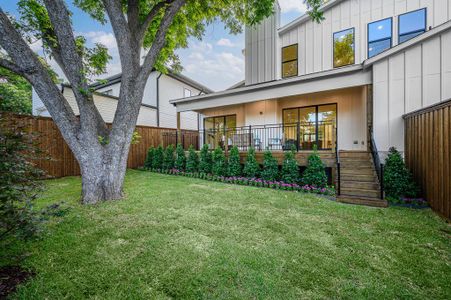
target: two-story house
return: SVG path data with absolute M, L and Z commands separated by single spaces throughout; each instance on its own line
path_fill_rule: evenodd
M 307 154 L 316 146 L 323 160 L 330 169 L 331 179 L 336 183 L 343 202 L 385 205 L 380 199 L 381 188 L 378 177 L 380 164 L 390 147 L 395 146 L 402 152 L 404 148 L 404 127 L 402 115 L 451 98 L 451 0 L 330 0 L 321 8 L 325 18 L 320 24 L 315 22 L 307 15 L 303 15 L 283 27 L 279 27 L 280 9 L 276 4 L 274 14 L 255 27 L 245 29 L 245 82 L 225 91 L 171 101 L 179 112 L 193 111 L 202 114 L 203 143 L 226 149 L 235 144 L 244 152 L 251 146 L 258 150 L 270 149 L 281 161 L 284 150 L 296 148 L 299 163 L 305 166 Z
M 142 103 L 138 117 L 137 125 L 171 128 L 177 128 L 177 117 L 176 108 L 169 103 L 169 99 L 189 97 L 210 93 L 213 91 L 197 82 L 181 74 L 178 74 L 170 71 L 166 74 L 155 71 L 153 71 L 149 77 L 145 89 Z M 96 106 L 105 122 L 111 123 L 113 121 L 117 105 L 118 96 L 120 92 L 121 74 L 118 74 L 105 79 L 102 83 L 93 84 L 91 87 L 95 90 L 94 99 Z M 198 113 L 190 111 L 180 114 L 181 129 L 198 130 L 200 127 L 200 119 Z M 35 92 L 33 92 L 33 115 L 50 116 L 44 105 Z M 62 87 L 63 93 L 74 112 L 78 115 L 78 108 L 71 87 L 63 84 Z

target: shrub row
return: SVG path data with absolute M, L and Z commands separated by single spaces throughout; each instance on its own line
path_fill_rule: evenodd
M 312 193 L 326 195 L 331 196 L 335 196 L 335 191 L 333 187 L 318 187 L 311 185 L 299 185 L 295 183 L 288 183 L 281 181 L 272 181 L 266 180 L 259 178 L 251 178 L 239 176 L 219 176 L 210 174 L 195 172 L 194 173 L 182 171 L 177 169 L 151 169 L 151 171 L 159 173 L 172 175 L 189 177 L 194 178 L 198 178 L 213 181 L 242 185 L 276 189 L 281 190 L 301 192 Z
M 294 149 L 285 152 L 281 170 L 279 173 L 278 163 L 269 150 L 264 153 L 263 168 L 259 165 L 256 159 L 255 151 L 252 147 L 248 150 L 246 162 L 243 166 L 241 165 L 239 151 L 236 145 L 231 149 L 227 160 L 221 147 L 210 152 L 208 145 L 204 145 L 198 155 L 191 145 L 187 156 L 181 145 L 177 146 L 175 151 L 171 144 L 165 150 L 161 145 L 156 148 L 151 147 L 148 152 L 145 164 L 145 169 L 162 170 L 166 170 L 175 169 L 183 172 L 192 173 L 209 174 L 219 177 L 231 177 L 258 178 L 270 182 L 280 181 L 286 184 L 294 184 L 312 186 L 323 188 L 327 188 L 327 177 L 325 171 L 325 167 L 320 158 L 316 150 L 308 158 L 308 165 L 301 178 L 299 171 L 299 167 L 295 157 Z

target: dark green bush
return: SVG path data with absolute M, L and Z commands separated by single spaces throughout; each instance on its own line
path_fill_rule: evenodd
M 176 148 L 176 154 L 175 167 L 176 169 L 184 171 L 185 170 L 186 158 L 185 152 L 181 144 L 178 144 Z
M 151 169 L 152 167 L 152 162 L 154 157 L 155 151 L 155 149 L 152 145 L 148 150 L 145 161 L 144 166 L 145 169 Z
M 258 162 L 256 161 L 255 150 L 253 147 L 250 147 L 247 154 L 246 162 L 244 167 L 243 172 L 246 177 L 258 177 L 260 169 Z
M 242 172 L 242 168 L 240 162 L 240 157 L 238 148 L 235 146 L 233 146 L 229 153 L 228 164 L 228 168 L 227 175 L 230 176 L 241 176 Z
M 174 147 L 171 143 L 170 146 L 169 144 L 164 152 L 163 169 L 172 169 L 174 166 L 175 161 L 174 152 Z
M 39 230 L 42 216 L 40 212 L 33 209 L 33 204 L 42 186 L 42 181 L 38 180 L 43 176 L 43 172 L 35 167 L 29 160 L 43 157 L 33 140 L 33 135 L 29 133 L 28 128 L 14 121 L 9 121 L 5 116 L 0 113 L 0 241 L 4 241 L 12 237 L 25 239 L 33 237 Z M 4 247 L 0 244 L 0 248 Z
M 199 159 L 198 155 L 192 145 L 191 144 L 188 151 L 188 157 L 186 163 L 186 172 L 188 172 L 193 173 L 198 171 Z
M 418 192 L 418 188 L 414 182 L 411 174 L 407 168 L 403 159 L 400 153 L 394 146 L 389 149 L 389 153 L 385 161 L 384 176 L 384 186 L 385 194 L 387 198 L 391 198 L 398 199 L 402 197 L 416 197 Z
M 212 157 L 212 156 L 209 150 L 209 146 L 206 144 L 204 144 L 200 152 L 199 172 L 201 173 L 205 173 L 206 174 L 211 173 Z
M 152 162 L 152 168 L 155 169 L 162 169 L 163 167 L 164 151 L 162 145 L 160 145 L 154 150 L 154 154 Z
M 302 184 L 313 185 L 317 187 L 327 187 L 327 176 L 325 171 L 325 167 L 319 156 L 316 145 L 314 147 L 314 151 L 310 156 L 309 154 L 308 160 L 307 167 L 303 174 L 302 179 Z
M 226 172 L 226 163 L 225 156 L 221 148 L 219 147 L 213 151 L 212 156 L 212 174 L 218 176 L 224 176 Z
M 284 155 L 284 160 L 282 166 L 282 174 L 281 178 L 283 182 L 288 183 L 297 183 L 299 180 L 299 168 L 297 162 L 295 158 L 295 149 L 293 144 L 291 151 L 286 151 Z
M 263 169 L 261 173 L 261 176 L 264 180 L 273 181 L 277 180 L 279 177 L 279 173 L 278 164 L 276 160 L 273 156 L 271 151 L 268 150 L 264 152 Z

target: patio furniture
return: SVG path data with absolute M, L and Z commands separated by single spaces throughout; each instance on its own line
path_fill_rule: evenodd
M 281 149 L 282 147 L 282 139 L 280 138 L 269 138 L 268 141 L 268 149 L 270 150 Z

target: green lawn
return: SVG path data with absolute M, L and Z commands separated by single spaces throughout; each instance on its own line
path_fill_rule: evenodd
M 414 210 L 403 208 L 380 209 L 341 204 L 311 195 L 223 184 L 195 179 L 156 174 L 140 171 L 129 171 L 126 180 L 127 199 L 89 207 L 79 206 L 80 178 L 67 178 L 48 181 L 46 191 L 39 201 L 40 206 L 64 200 L 71 209 L 65 216 L 50 222 L 42 239 L 17 246 L 25 248 L 29 256 L 24 262 L 25 267 L 33 269 L 37 275 L 17 291 L 13 298 L 32 299 L 90 298 L 103 299 L 202 298 L 242 299 L 247 298 L 429 298 L 451 298 L 451 252 L 450 229 L 446 223 L 429 210 Z

